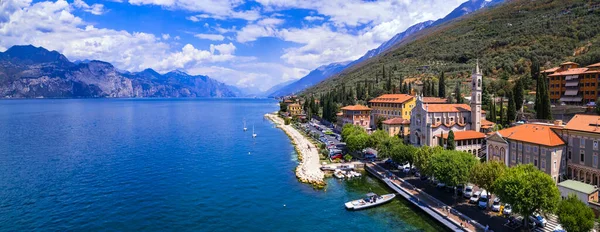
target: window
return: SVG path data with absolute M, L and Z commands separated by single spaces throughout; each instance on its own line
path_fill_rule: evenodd
M 518 145 L 518 149 L 521 150 L 522 150 L 522 147 L 523 145 L 519 143 Z
M 515 143 L 511 143 L 511 148 L 515 149 L 514 148 L 516 147 Z
M 568 159 L 571 160 L 571 156 L 572 152 L 570 151 L 568 151 Z
M 530 162 L 530 157 L 531 156 L 527 155 L 525 156 L 526 160 L 525 164 L 531 163 Z
M 530 152 L 530 146 L 529 145 L 525 145 L 526 152 Z
M 598 154 L 596 151 L 593 156 L 593 167 L 597 168 L 598 166 Z
M 553 164 L 553 170 L 556 170 L 557 166 L 557 161 L 554 161 Z
M 537 154 L 538 152 L 538 147 L 536 146 L 534 146 L 533 149 L 534 154 Z
M 522 163 L 522 155 L 518 155 L 518 163 Z
M 593 148 L 594 150 L 598 150 L 598 141 L 593 141 Z
M 585 148 L 585 139 L 584 138 L 580 138 L 580 146 L 581 148 Z
M 581 151 L 580 158 L 580 163 L 584 163 L 584 153 L 585 152 Z
M 512 162 L 516 162 L 515 161 L 516 157 L 515 159 L 516 155 L 514 151 L 511 153 L 511 158 Z
M 569 137 L 568 142 L 570 144 L 574 143 L 573 142 L 573 138 L 571 137 Z
M 545 171 L 546 170 L 546 166 L 545 163 L 546 163 L 545 159 L 541 159 L 541 170 Z
M 538 167 L 538 162 L 537 157 L 534 157 L 534 166 L 537 167 Z

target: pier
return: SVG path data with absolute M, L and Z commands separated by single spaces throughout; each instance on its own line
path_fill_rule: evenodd
M 485 230 L 484 226 L 471 219 L 436 199 L 421 191 L 410 184 L 388 172 L 384 169 L 375 163 L 365 163 L 365 169 L 366 171 L 385 183 L 385 184 L 414 205 L 422 210 L 448 228 L 453 231 L 465 231 L 472 232 Z

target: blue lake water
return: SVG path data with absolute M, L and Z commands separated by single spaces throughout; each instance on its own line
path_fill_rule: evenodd
M 297 182 L 293 171 L 297 164 L 295 152 L 287 136 L 262 116 L 278 109 L 276 101 L 264 99 L 74 99 L 70 100 L 0 100 L 0 231 L 140 231 L 409 231 L 439 231 L 444 229 L 434 221 L 411 207 L 401 198 L 384 206 L 357 212 L 346 211 L 342 203 L 360 197 L 367 192 L 385 193 L 389 191 L 381 183 L 369 177 L 348 181 L 329 179 L 326 191 L 316 191 L 309 186 Z M 242 131 L 242 118 L 246 118 L 249 131 Z M 253 125 L 259 137 L 252 139 L 251 132 Z

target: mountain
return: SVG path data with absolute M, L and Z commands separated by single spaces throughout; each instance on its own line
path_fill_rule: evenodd
M 263 95 L 267 97 L 272 95 L 272 94 L 286 86 L 287 86 L 299 80 L 297 79 L 293 79 L 295 80 L 291 80 L 283 82 L 272 87 L 265 91 L 264 91 Z
M 334 63 L 327 65 L 322 66 L 312 71 L 307 75 L 298 80 L 275 91 L 268 95 L 268 97 L 277 97 L 284 96 L 297 93 L 320 82 L 329 77 L 338 73 L 348 66 L 348 62 L 341 62 L 337 63 Z
M 328 65 L 322 66 L 308 74 L 307 76 L 300 79 L 298 84 L 294 83 L 281 88 L 277 91 L 273 91 L 267 96 L 275 97 L 288 95 L 299 92 L 320 82 L 330 77 L 339 73 L 344 70 L 382 53 L 404 41 L 404 39 L 424 29 L 450 21 L 484 8 L 496 5 L 503 2 L 505 0 L 469 0 L 456 8 L 450 13 L 443 18 L 433 21 L 431 20 L 415 24 L 404 31 L 397 34 L 389 40 L 385 42 L 375 49 L 369 50 L 365 55 L 354 61 L 348 63 L 343 67 L 339 66 L 339 63 L 333 63 Z M 332 70 L 319 75 L 319 70 L 324 67 L 327 69 L 329 66 Z M 305 78 L 310 79 L 305 81 L 299 82 Z
M 72 63 L 63 55 L 55 51 L 49 51 L 43 48 L 28 45 L 26 46 L 13 46 L 4 52 L 0 52 L 0 98 L 81 98 L 110 97 L 114 98 L 125 97 L 234 97 L 235 95 L 226 85 L 210 78 L 201 75 L 195 76 L 179 71 L 174 71 L 162 75 L 151 69 L 135 73 L 121 72 L 109 63 L 95 60 L 83 62 Z
M 456 81 L 467 80 L 478 58 L 484 75 L 484 80 L 489 83 L 499 77 L 514 79 L 523 77 L 527 79 L 533 62 L 538 61 L 543 68 L 549 68 L 566 61 L 573 61 L 583 65 L 600 62 L 600 24 L 594 23 L 600 21 L 600 3 L 594 1 L 576 0 L 551 1 L 511 0 L 482 11 L 478 11 L 456 19 L 433 25 L 403 39 L 403 41 L 379 55 L 366 60 L 306 90 L 307 95 L 327 92 L 345 86 L 354 86 L 359 82 L 376 82 L 375 76 L 380 75 L 383 69 L 392 71 L 392 82 L 397 84 L 402 76 L 406 80 L 413 81 L 417 78 L 436 79 L 440 71 L 446 72 L 447 88 L 455 86 Z M 374 88 L 381 90 L 383 86 L 382 82 L 374 84 Z M 490 91 L 497 91 L 493 85 L 487 84 Z M 496 3 L 492 1 L 486 4 Z

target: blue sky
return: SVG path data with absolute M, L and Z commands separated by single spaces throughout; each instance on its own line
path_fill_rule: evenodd
M 385 0 L 381 1 L 337 0 L 320 1 L 314 0 L 75 0 L 64 1 L 1 0 L 0 5 L 0 52 L 14 45 L 30 44 L 61 52 L 71 60 L 96 59 L 110 62 L 121 70 L 136 71 L 152 68 L 162 73 L 178 69 L 189 73 L 206 75 L 231 85 L 263 91 L 279 83 L 300 78 L 319 66 L 335 62 L 354 60 L 415 23 L 443 17 L 465 0 Z

